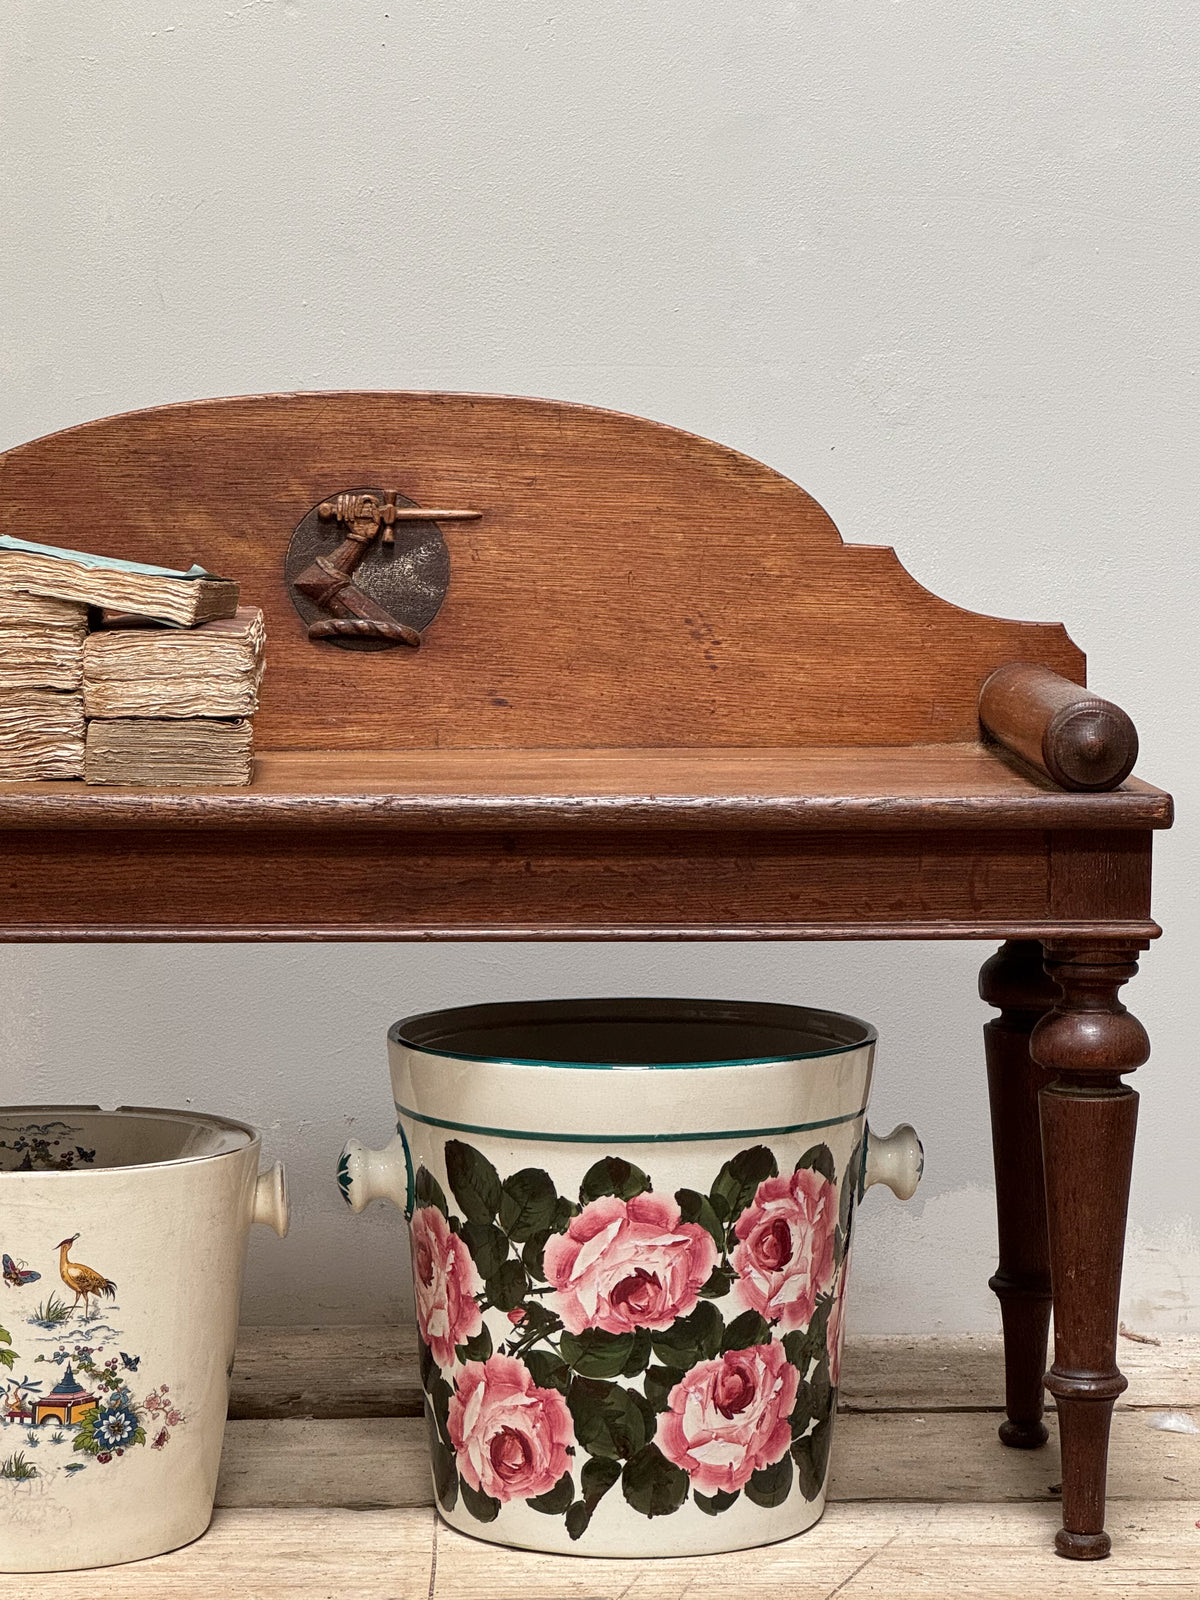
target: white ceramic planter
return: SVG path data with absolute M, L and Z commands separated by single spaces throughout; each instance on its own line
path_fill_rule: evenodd
M 220 1457 L 248 1231 L 255 1220 L 286 1232 L 287 1204 L 280 1165 L 258 1175 L 260 1137 L 240 1123 L 191 1113 L 149 1109 L 46 1106 L 0 1109 L 0 1228 L 4 1281 L 0 1289 L 0 1571 L 38 1572 L 97 1567 L 160 1554 L 200 1536 L 210 1522 Z
M 921 1144 L 907 1125 L 878 1140 L 865 1127 L 875 1031 L 856 1019 L 799 1007 L 725 1002 L 617 1000 L 480 1006 L 407 1018 L 388 1032 L 398 1137 L 381 1153 L 350 1142 L 338 1168 L 342 1193 L 356 1211 L 378 1197 L 393 1200 L 410 1218 L 416 1309 L 435 1491 L 442 1514 L 455 1528 L 506 1545 L 607 1556 L 656 1556 L 725 1551 L 773 1542 L 808 1528 L 822 1513 L 840 1367 L 846 1284 L 856 1201 L 876 1181 L 907 1199 L 921 1176 Z

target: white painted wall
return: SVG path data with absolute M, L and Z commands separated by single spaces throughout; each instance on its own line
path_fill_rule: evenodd
M 1200 1278 L 1192 987 L 1200 947 L 1195 790 L 1195 290 L 1196 10 L 1189 0 L 999 0 L 986 7 L 945 0 L 595 0 L 590 4 L 338 0 L 75 0 L 69 7 L 8 0 L 0 49 L 0 213 L 2 224 L 0 448 L 113 411 L 207 394 L 345 386 L 495 390 L 589 401 L 689 427 L 756 455 L 805 484 L 853 540 L 890 544 L 930 589 L 975 609 L 1066 622 L 1089 654 L 1094 684 L 1129 709 L 1143 735 L 1142 773 L 1178 792 L 1182 822 L 1158 850 L 1157 914 L 1168 930 L 1128 996 L 1156 1042 L 1145 1070 L 1125 1317 L 1148 1331 L 1194 1327 Z M 347 1129 L 380 1142 L 390 1133 L 383 1030 L 405 1011 L 469 998 L 646 990 L 801 999 L 870 1015 L 883 1032 L 874 1108 L 880 1126 L 909 1115 L 929 1145 L 925 1189 L 909 1208 L 872 1196 L 860 1235 L 852 1319 L 861 1330 L 975 1329 L 992 1325 L 990 1177 L 974 947 L 11 948 L 0 952 L 0 1068 L 5 1098 L 185 1103 L 255 1119 L 291 1165 L 296 1219 L 288 1242 L 256 1241 L 246 1310 L 264 1320 L 384 1318 L 405 1301 L 396 1213 L 350 1218 L 335 1195 L 331 1169 Z

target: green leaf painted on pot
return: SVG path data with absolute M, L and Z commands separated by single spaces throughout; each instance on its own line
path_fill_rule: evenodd
M 696 1191 L 684 1188 L 675 1192 L 675 1199 L 680 1209 L 681 1221 L 702 1226 L 709 1232 L 721 1252 L 725 1246 L 725 1229 L 709 1198 Z
M 562 1360 L 550 1351 L 530 1349 L 520 1357 L 530 1372 L 536 1385 L 542 1388 L 556 1390 L 565 1395 L 568 1391 L 571 1375 L 570 1370 Z
M 575 1371 L 585 1377 L 596 1378 L 612 1378 L 621 1375 L 634 1349 L 635 1337 L 633 1333 L 612 1334 L 596 1329 L 590 1329 L 576 1335 L 564 1331 L 559 1346 L 561 1357 Z
M 556 1204 L 554 1220 L 552 1231 L 558 1233 L 565 1232 L 572 1217 L 579 1214 L 580 1206 L 560 1196 Z
M 757 1311 L 751 1309 L 743 1313 L 727 1326 L 721 1340 L 720 1352 L 740 1350 L 769 1342 L 771 1335 L 770 1327 Z
M 460 1483 L 460 1493 L 463 1505 L 472 1517 L 483 1523 L 489 1523 L 495 1520 L 500 1510 L 500 1501 L 480 1491 L 474 1490 L 466 1480 L 462 1479 Z
M 581 1470 L 582 1499 L 571 1506 L 567 1513 L 566 1522 L 567 1531 L 572 1541 L 580 1538 L 587 1527 L 596 1506 L 602 1498 L 620 1478 L 622 1469 L 619 1461 L 611 1457 L 588 1457 Z
M 784 1350 L 789 1360 L 799 1371 L 802 1378 L 806 1377 L 813 1362 L 827 1361 L 826 1339 L 828 1322 L 833 1302 L 832 1295 L 818 1299 L 812 1322 L 803 1330 L 792 1330 L 783 1337 Z
M 559 1196 L 552 1181 L 543 1169 L 525 1168 L 505 1179 L 502 1185 L 499 1203 L 499 1220 L 501 1226 L 513 1241 L 521 1243 L 540 1231 L 547 1231 L 553 1226 Z
M 429 1347 L 418 1335 L 418 1350 L 419 1370 L 422 1386 L 428 1391 L 433 1376 L 438 1370 Z
M 719 1354 L 724 1328 L 724 1320 L 712 1301 L 702 1301 L 689 1316 L 677 1319 L 667 1330 L 655 1330 L 651 1332 L 651 1341 L 654 1354 L 664 1365 L 685 1370 L 704 1360 L 715 1358 Z
M 530 1287 L 527 1273 L 520 1261 L 509 1259 L 502 1263 L 496 1272 L 485 1279 L 485 1291 L 492 1305 L 503 1311 L 515 1310 L 522 1306 Z
M 836 1181 L 836 1167 L 832 1153 L 828 1145 L 823 1142 L 813 1146 L 803 1154 L 797 1162 L 794 1171 L 805 1169 L 815 1169 L 831 1182 Z
M 586 1173 L 580 1186 L 579 1195 L 581 1204 L 586 1204 L 598 1198 L 611 1195 L 626 1200 L 651 1190 L 651 1180 L 642 1170 L 621 1158 L 608 1155 L 600 1159 Z
M 731 1507 L 739 1497 L 740 1491 L 718 1491 L 712 1496 L 703 1495 L 697 1491 L 693 1491 L 693 1499 L 701 1511 L 708 1515 L 717 1515 Z
M 527 1503 L 533 1510 L 552 1515 L 562 1515 L 570 1508 L 574 1497 L 574 1489 L 571 1473 L 567 1470 L 550 1490 L 541 1495 L 529 1499 Z
M 793 1461 L 786 1453 L 777 1463 L 754 1471 L 745 1486 L 745 1494 L 754 1504 L 767 1508 L 778 1506 L 786 1499 L 791 1489 L 793 1480 Z
M 634 1403 L 642 1415 L 645 1436 L 648 1441 L 654 1439 L 658 1417 L 652 1405 L 638 1389 L 630 1388 L 629 1393 Z
M 651 1365 L 647 1369 L 643 1383 L 646 1398 L 657 1414 L 668 1409 L 670 1392 L 685 1377 L 685 1371 L 675 1368 Z
M 707 1299 L 723 1299 L 730 1291 L 738 1275 L 732 1267 L 717 1266 L 698 1292 L 701 1297 Z
M 544 1252 L 546 1244 L 552 1235 L 552 1229 L 541 1229 L 524 1242 L 521 1253 L 522 1262 L 532 1277 L 544 1283 L 545 1279 Z
M 473 1147 L 461 1141 L 451 1140 L 444 1145 L 444 1157 L 451 1190 L 467 1221 L 489 1223 L 495 1220 L 500 1205 L 501 1185 L 498 1173 L 489 1160 Z
M 581 1537 L 589 1525 L 592 1513 L 592 1509 L 583 1501 L 577 1501 L 568 1509 L 565 1519 L 565 1525 L 569 1536 L 572 1541 L 576 1541 Z
M 807 1436 L 793 1444 L 790 1452 L 797 1470 L 797 1480 L 804 1498 L 808 1501 L 816 1499 L 820 1492 L 826 1476 L 832 1435 L 833 1419 L 831 1414 Z
M 485 1362 L 493 1353 L 493 1342 L 488 1328 L 485 1324 L 479 1333 L 456 1348 L 456 1354 L 459 1362 L 474 1361 Z
M 589 1455 L 625 1459 L 642 1449 L 646 1439 L 645 1419 L 631 1392 L 615 1384 L 577 1376 L 572 1379 L 567 1398 L 579 1444 Z
M 339 1160 L 337 1170 L 337 1182 L 344 1201 L 349 1205 L 351 1204 L 351 1178 L 349 1169 L 350 1157 L 348 1152 L 343 1152 Z
M 448 1382 L 444 1379 L 439 1371 L 436 1371 L 426 1388 L 426 1397 L 432 1413 L 438 1433 L 447 1448 L 454 1449 L 450 1435 L 448 1421 L 449 1402 L 453 1392 Z
M 635 1377 L 645 1369 L 651 1354 L 651 1342 L 650 1331 L 645 1328 L 639 1328 L 634 1332 L 632 1349 L 624 1366 L 621 1370 L 621 1375 L 627 1377 Z
M 621 1475 L 621 1468 L 619 1462 L 611 1458 L 601 1457 L 593 1457 L 585 1461 L 581 1473 L 581 1486 L 583 1498 L 590 1508 L 594 1507 L 608 1490 L 617 1482 Z
M 504 1233 L 491 1223 L 467 1222 L 461 1225 L 460 1233 L 481 1277 L 487 1279 L 497 1272 L 509 1256 L 509 1243 Z
M 753 1200 L 759 1184 L 767 1179 L 778 1175 L 777 1162 L 771 1150 L 762 1144 L 741 1151 L 723 1165 L 711 1188 L 709 1197 L 713 1210 L 724 1223 L 733 1224 Z
M 444 1510 L 452 1510 L 457 1502 L 459 1486 L 456 1457 L 454 1452 L 442 1440 L 428 1399 L 425 1400 L 425 1412 L 429 1442 L 430 1455 L 436 1498 Z
M 807 1385 L 814 1417 L 822 1419 L 830 1414 L 833 1405 L 834 1393 L 827 1359 L 823 1359 L 817 1364 L 812 1373 Z
M 434 1207 L 448 1217 L 449 1209 L 445 1194 L 437 1180 L 423 1164 L 417 1168 L 414 1183 L 414 1197 L 417 1205 L 423 1207 Z
M 839 1198 L 839 1225 L 843 1235 L 844 1247 L 849 1244 L 861 1170 L 863 1151 L 863 1144 L 861 1138 L 854 1148 L 844 1170 L 841 1190 Z
M 663 1455 L 656 1445 L 650 1443 L 629 1459 L 622 1473 L 622 1488 L 626 1501 L 636 1510 L 649 1517 L 668 1515 L 678 1510 L 688 1498 L 689 1482 L 687 1474 Z
M 807 1386 L 802 1383 L 798 1387 L 796 1400 L 788 1419 L 793 1439 L 797 1439 L 807 1432 L 813 1420 Z

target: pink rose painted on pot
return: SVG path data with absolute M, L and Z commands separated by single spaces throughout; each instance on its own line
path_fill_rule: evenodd
M 717 1249 L 709 1232 L 699 1225 L 681 1222 L 679 1206 L 671 1198 L 645 1193 L 628 1200 L 606 1195 L 589 1203 L 570 1223 L 566 1234 L 551 1236 L 544 1250 L 545 1273 L 556 1291 L 548 1300 L 572 1335 L 593 1327 L 616 1335 L 642 1327 L 659 1331 L 696 1308 L 698 1293 L 717 1263 Z
M 568 1450 L 576 1444 L 571 1415 L 559 1391 L 537 1387 L 528 1368 L 518 1359 L 496 1353 L 485 1362 L 468 1362 L 460 1369 L 448 1409 L 448 1428 L 462 1477 L 473 1488 L 502 1502 L 539 1496 L 552 1488 L 570 1467 Z
M 792 1440 L 789 1419 L 796 1398 L 800 1375 L 786 1359 L 781 1343 L 773 1342 L 726 1353 L 717 1359 L 696 1364 L 669 1393 L 667 1410 L 660 1415 L 654 1440 L 664 1455 L 688 1473 L 693 1489 L 707 1495 L 740 1490 L 755 1471 L 781 1460 Z
M 474 1297 L 484 1286 L 464 1241 L 452 1232 L 443 1213 L 435 1207 L 422 1207 L 414 1212 L 410 1226 L 416 1311 L 420 1333 L 440 1367 L 449 1368 L 455 1363 L 455 1347 L 478 1334 L 483 1327 L 481 1311 Z
M 735 1224 L 736 1244 L 730 1259 L 739 1276 L 731 1291 L 736 1300 L 786 1331 L 805 1328 L 812 1320 L 818 1296 L 829 1291 L 834 1276 L 834 1244 L 838 1213 L 837 1187 L 814 1168 L 803 1168 L 788 1176 L 771 1177 L 759 1184 L 754 1199 Z

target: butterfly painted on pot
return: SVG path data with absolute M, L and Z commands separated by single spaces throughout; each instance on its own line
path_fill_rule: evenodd
M 16 1263 L 9 1254 L 4 1253 L 2 1257 L 3 1276 L 5 1283 L 12 1287 L 19 1288 L 36 1281 L 40 1279 L 41 1274 L 28 1268 L 24 1262 Z
M 140 1364 L 141 1356 L 132 1356 L 123 1351 L 119 1352 L 124 1371 L 137 1372 Z

